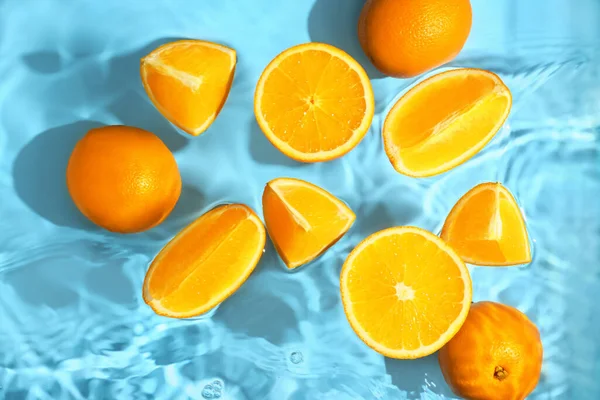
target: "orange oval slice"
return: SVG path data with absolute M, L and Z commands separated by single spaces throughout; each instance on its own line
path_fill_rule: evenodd
M 279 55 L 266 67 L 257 84 L 254 107 L 257 121 L 266 136 L 276 148 L 288 156 L 298 161 L 307 162 L 325 161 L 341 157 L 357 145 L 369 129 L 374 113 L 374 97 L 369 79 L 363 68 L 351 56 L 339 49 L 330 45 L 319 43 L 308 43 L 290 48 Z
M 206 130 L 215 119 L 225 103 L 233 80 L 236 63 L 236 53 L 233 49 L 214 43 L 197 40 L 182 40 L 163 45 L 153 51 L 141 60 L 141 76 L 144 87 L 150 99 L 158 110 L 172 123 L 191 135 L 197 136 Z
M 508 266 L 529 263 L 531 259 L 531 254 L 528 234 L 522 213 L 516 201 L 508 189 L 499 183 L 484 183 L 474 187 L 463 196 L 452 209 L 445 222 L 440 236 L 453 247 L 463 260 L 474 265 L 495 266 Z
M 489 142 L 504 123 L 511 109 L 512 99 L 510 91 L 498 76 L 488 71 L 476 69 L 457 69 L 441 73 L 425 80 L 411 89 L 397 101 L 386 118 L 383 129 L 383 137 L 385 150 L 394 168 L 399 172 L 412 177 L 424 177 L 436 175 L 447 171 L 471 158 Z
M 438 237 L 419 228 L 411 227 L 395 227 L 378 232 L 365 239 L 351 253 L 342 267 L 340 287 L 345 313 L 353 329 L 366 344 L 378 352 L 388 357 L 403 359 L 412 359 L 427 356 L 438 350 L 454 336 L 467 317 L 472 297 L 471 279 L 464 263 L 456 253 Z
M 355 215 L 346 204 L 325 190 L 305 181 L 289 178 L 280 178 L 271 181 L 266 185 L 262 199 L 265 222 L 267 230 L 280 256 L 288 268 L 294 268 L 307 263 L 319 256 L 334 244 L 348 231 L 355 219 Z
M 143 299 L 157 314 L 178 318 L 186 318 L 202 314 L 219 304 L 236 291 L 245 281 L 254 269 L 263 254 L 266 237 L 264 226 L 258 217 L 248 206 L 238 204 L 220 206 L 206 213 L 184 229 L 161 250 L 152 263 L 146 275 L 143 288 Z

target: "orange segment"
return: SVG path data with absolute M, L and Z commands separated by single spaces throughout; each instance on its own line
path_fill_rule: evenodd
M 472 298 L 471 280 L 465 264 L 451 248 L 435 235 L 416 227 L 395 227 L 378 232 L 368 237 L 353 250 L 344 264 L 341 275 L 341 294 L 346 315 L 353 329 L 364 342 L 379 353 L 392 358 L 412 359 L 426 356 L 436 351 L 451 339 L 466 319 Z
M 258 82 L 255 95 L 255 114 L 259 125 L 272 144 L 289 157 L 304 162 L 325 161 L 340 157 L 348 152 L 359 143 L 369 129 L 374 113 L 374 99 L 369 79 L 362 67 L 350 56 L 341 50 L 329 45 L 320 43 L 309 43 L 290 48 L 279 55 L 268 65 Z
M 141 75 L 144 87 L 150 99 L 161 113 L 172 123 L 191 135 L 197 136 L 206 130 L 215 119 L 226 101 L 233 79 L 236 62 L 236 53 L 233 49 L 214 43 L 197 40 L 184 40 L 162 45 L 141 60 Z
M 386 118 L 383 129 L 383 135 L 385 151 L 394 167 L 398 172 L 415 177 L 425 177 L 440 174 L 464 162 L 473 156 L 485 146 L 502 126 L 510 111 L 512 100 L 510 92 L 498 76 L 490 72 L 476 69 L 456 69 L 439 74 L 427 79 L 411 89 L 394 105 Z
M 500 266 L 523 264 L 531 262 L 531 254 L 528 236 L 525 223 L 519 207 L 511 193 L 501 183 L 483 183 L 473 188 L 462 197 L 453 208 L 447 218 L 440 236 L 449 243 L 466 262 L 477 265 Z
M 179 318 L 185 318 L 202 314 L 219 304 L 239 288 L 254 269 L 263 253 L 266 237 L 264 226 L 258 217 L 249 207 L 239 204 L 232 204 L 218 207 L 206 213 L 183 230 L 161 250 L 152 263 L 146 275 L 143 290 L 143 298 L 157 314 Z
M 355 215 L 350 208 L 337 198 L 328 192 L 310 183 L 301 180 L 288 178 L 280 178 L 269 182 L 265 188 L 262 199 L 265 222 L 268 232 L 279 254 L 288 268 L 295 268 L 316 258 L 334 244 L 348 231 L 355 219 Z

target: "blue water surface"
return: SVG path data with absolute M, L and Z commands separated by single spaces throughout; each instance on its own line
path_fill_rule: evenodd
M 441 176 L 416 180 L 396 173 L 385 156 L 380 135 L 382 120 L 398 95 L 416 81 L 381 77 L 367 61 L 357 42 L 355 27 L 362 0 L 0 0 L 0 399 L 54 400 L 71 399 L 442 399 L 455 398 L 443 380 L 435 356 L 413 361 L 390 360 L 372 351 L 355 336 L 344 315 L 339 296 L 339 272 L 347 253 L 364 237 L 385 227 L 410 224 L 438 232 L 450 208 L 462 194 L 479 182 L 500 180 L 516 195 L 525 215 L 534 247 L 534 260 L 529 266 L 514 268 L 473 268 L 474 300 L 495 300 L 520 308 L 540 327 L 545 352 L 542 378 L 531 399 L 600 399 L 600 177 L 600 2 L 593 0 L 473 0 L 474 24 L 467 46 L 452 65 L 488 68 L 502 76 L 514 95 L 514 109 L 506 125 L 489 146 L 467 163 Z M 260 196 L 266 181 L 283 175 L 313 181 L 346 201 L 357 214 L 357 223 L 343 239 L 316 262 L 292 272 L 285 270 L 270 243 L 258 268 L 238 292 L 206 316 L 190 320 L 174 320 L 155 315 L 141 298 L 142 279 L 153 256 L 179 229 L 217 204 L 241 201 L 261 212 Z M 350 154 L 333 162 L 305 165 L 294 162 L 277 151 L 263 136 L 253 117 L 253 91 L 260 73 L 272 58 L 287 47 L 309 41 L 327 42 L 346 50 L 364 65 L 372 79 L 377 111 L 370 132 Z M 126 235 L 109 234 L 86 221 L 71 202 L 65 187 L 64 170 L 73 145 L 89 128 L 107 124 L 131 124 L 157 133 L 175 154 L 185 183 L 180 202 L 164 224 L 144 234 Z M 204 135 L 192 139 L 178 132 L 150 105 L 139 80 L 139 59 L 160 44 L 182 38 L 198 38 L 223 43 L 238 50 L 238 64 L 233 87 L 222 113 Z

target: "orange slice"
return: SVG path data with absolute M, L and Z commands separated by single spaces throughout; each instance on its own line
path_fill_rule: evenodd
M 528 235 L 523 216 L 512 194 L 501 183 L 484 183 L 474 187 L 463 196 L 452 209 L 445 222 L 442 230 L 441 237 L 448 242 L 465 261 L 475 265 L 498 266 L 505 266 L 529 263 L 531 259 L 531 254 Z
M 263 253 L 266 237 L 264 226 L 258 217 L 248 206 L 237 204 L 220 206 L 206 213 L 184 229 L 160 251 L 152 263 L 146 275 L 143 288 L 143 299 L 158 314 L 171 317 L 184 318 L 200 315 L 222 302 L 240 287 L 254 269 Z
M 411 227 L 395 227 L 378 232 L 365 239 L 351 253 L 342 267 L 340 287 L 345 313 L 353 329 L 366 344 L 378 352 L 388 357 L 404 359 L 412 359 L 427 356 L 438 350 L 456 334 L 467 317 L 472 297 L 471 279 L 464 263 L 456 253 L 438 237 L 419 228 Z
M 295 268 L 311 261 L 323 253 L 334 244 L 348 231 L 355 219 L 355 215 L 349 207 L 330 193 L 310 183 L 301 180 L 288 178 L 279 178 L 268 183 L 265 188 L 262 199 L 265 222 L 269 234 L 279 254 L 288 268 Z
M 236 63 L 236 53 L 233 49 L 214 43 L 197 40 L 182 40 L 163 45 L 153 51 L 141 60 L 141 74 L 143 85 L 149 97 L 158 110 L 172 123 L 191 135 L 197 136 L 206 130 L 215 119 L 225 103 L 233 80 Z
M 440 174 L 464 162 L 473 156 L 485 146 L 502 126 L 511 109 L 512 99 L 510 91 L 497 75 L 487 71 L 475 69 L 457 69 L 441 73 L 425 80 L 408 91 L 393 107 L 386 118 L 383 129 L 383 137 L 385 150 L 393 166 L 398 172 L 415 177 L 425 177 Z
M 357 145 L 369 129 L 374 113 L 374 97 L 369 79 L 363 68 L 351 56 L 339 49 L 330 45 L 319 43 L 309 43 L 290 48 L 279 55 L 268 65 L 258 82 L 255 94 L 255 114 L 259 125 L 271 143 L 286 155 L 298 161 L 307 162 L 325 161 L 341 157 Z

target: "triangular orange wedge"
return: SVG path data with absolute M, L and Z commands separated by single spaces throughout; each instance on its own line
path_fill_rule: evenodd
M 474 187 L 463 196 L 452 209 L 445 222 L 442 230 L 441 237 L 450 244 L 465 261 L 471 264 L 489 266 L 508 266 L 528 263 L 532 260 L 528 235 L 523 216 L 518 205 L 509 190 L 499 183 L 484 183 Z
M 215 119 L 226 101 L 233 80 L 236 63 L 236 53 L 233 49 L 214 43 L 197 40 L 183 40 L 166 44 L 156 49 L 141 60 L 141 74 L 143 85 L 149 97 L 158 110 L 172 123 L 191 135 L 197 136 L 206 130 Z
M 347 205 L 327 191 L 315 185 L 301 180 L 289 178 L 280 178 L 271 181 L 266 185 L 262 198 L 264 218 L 268 233 L 282 259 L 288 268 L 294 268 L 307 263 L 319 256 L 335 243 L 348 231 L 355 219 L 355 215 Z
M 491 72 L 477 69 L 457 69 L 444 72 L 422 81 L 403 95 L 393 107 L 386 118 L 383 129 L 383 137 L 385 150 L 394 168 L 399 172 L 412 177 L 425 177 L 440 174 L 464 162 L 473 156 L 487 144 L 501 127 L 509 114 L 512 102 L 511 93 L 499 77 Z
M 419 228 L 411 227 L 394 227 L 376 233 L 363 240 L 349 255 L 342 268 L 340 285 L 344 310 L 352 328 L 365 343 L 378 352 L 388 357 L 403 359 L 412 359 L 427 356 L 438 350 L 456 334 L 466 319 L 470 307 L 472 295 L 471 279 L 464 263 L 456 253 L 440 238 Z
M 220 303 L 232 294 L 243 284 L 255 267 L 263 254 L 266 237 L 264 226 L 258 217 L 248 206 L 237 204 L 220 206 L 206 213 L 184 229 L 161 250 L 152 263 L 146 275 L 143 288 L 143 299 L 157 314 L 178 318 L 185 318 L 199 315 L 206 312 Z
M 374 113 L 374 97 L 369 79 L 363 68 L 351 56 L 339 49 L 330 45 L 319 43 L 308 43 L 290 48 L 279 55 L 266 67 L 257 84 L 254 107 L 257 121 L 266 136 L 276 148 L 293 159 L 304 162 L 326 161 L 340 157 L 348 152 L 357 145 L 369 129 Z

